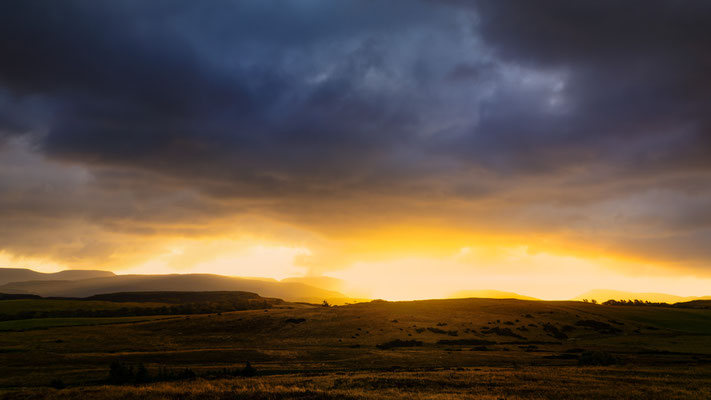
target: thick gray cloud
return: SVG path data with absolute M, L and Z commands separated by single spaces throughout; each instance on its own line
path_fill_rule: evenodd
M 114 2 L 3 1 L 0 12 L 0 143 L 22 141 L 39 157 L 19 161 L 46 159 L 76 166 L 90 175 L 78 191 L 60 191 L 58 203 L 20 200 L 34 197 L 15 173 L 3 175 L 5 220 L 12 214 L 14 232 L 22 229 L 24 219 L 56 218 L 100 224 L 106 229 L 126 228 L 127 221 L 156 222 L 155 231 L 168 219 L 200 221 L 250 210 L 314 225 L 349 212 L 359 221 L 409 213 L 429 214 L 477 229 L 524 231 L 549 230 L 579 236 L 597 246 L 644 254 L 648 243 L 658 258 L 678 259 L 682 250 L 695 265 L 707 264 L 709 256 L 701 244 L 711 229 L 704 215 L 711 201 L 707 188 L 711 182 L 711 84 L 708 48 L 710 6 L 704 1 L 569 2 L 565 1 L 312 1 Z M 672 193 L 661 206 L 652 193 Z M 30 252 L 18 239 L 13 249 Z M 77 208 L 72 192 L 86 200 Z M 61 179 L 48 174 L 43 182 Z

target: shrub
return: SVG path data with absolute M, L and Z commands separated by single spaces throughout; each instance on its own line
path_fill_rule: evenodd
M 192 369 L 186 368 L 177 375 L 177 379 L 182 380 L 191 380 L 196 378 L 196 374 Z
M 64 389 L 66 386 L 62 379 L 58 378 L 55 378 L 51 380 L 50 385 L 52 388 L 59 389 Z
M 620 361 L 611 354 L 606 352 L 600 351 L 584 351 L 578 359 L 578 364 L 586 366 L 607 366 L 616 364 Z
M 391 341 L 376 345 L 377 348 L 383 350 L 395 348 L 400 347 L 415 347 L 424 345 L 422 341 L 414 340 L 404 340 L 396 339 Z
M 578 320 L 575 325 L 588 328 L 595 330 L 596 332 L 608 334 L 614 334 L 622 332 L 620 329 L 616 328 L 611 325 L 607 323 L 595 320 Z
M 526 338 L 522 336 L 515 333 L 509 328 L 502 328 L 497 327 L 484 331 L 483 332 L 483 333 L 488 334 L 495 334 L 501 336 L 507 336 L 516 338 L 520 339 L 524 339 Z
M 548 335 L 553 337 L 557 339 L 567 339 L 568 337 L 565 333 L 561 332 L 555 325 L 548 323 L 544 323 L 546 324 L 543 324 L 544 331 L 548 333 Z
M 134 372 L 132 366 L 128 366 L 118 361 L 113 361 L 110 366 L 108 381 L 113 384 L 122 384 L 127 383 L 132 381 L 134 377 Z
M 445 340 L 439 340 L 436 344 L 445 345 L 468 345 L 472 346 L 477 345 L 493 345 L 497 343 L 495 342 L 486 340 L 476 339 L 457 339 L 449 340 L 443 339 Z
M 134 382 L 137 383 L 146 383 L 150 381 L 150 376 L 147 370 L 143 364 L 142 363 L 138 365 L 134 378 Z
M 249 361 L 247 361 L 245 366 L 243 370 L 242 371 L 241 375 L 247 377 L 252 377 L 256 375 L 257 373 L 256 369 L 253 367 Z
M 445 330 L 437 328 L 432 327 L 428 327 L 427 330 L 433 333 L 440 334 L 445 334 L 451 336 L 458 336 L 458 331 L 454 330 Z

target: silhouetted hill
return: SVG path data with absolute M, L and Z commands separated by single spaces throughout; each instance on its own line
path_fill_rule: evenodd
M 58 280 L 75 280 L 115 276 L 114 272 L 95 270 L 66 270 L 55 273 L 44 273 L 22 268 L 0 268 L 0 285 L 12 282 L 35 281 Z
M 72 281 L 37 281 L 15 282 L 0 286 L 0 293 L 18 293 L 35 294 L 46 297 L 86 297 L 106 293 L 156 291 L 238 291 L 253 292 L 265 297 L 273 297 L 291 301 L 320 302 L 325 299 L 343 299 L 348 297 L 338 292 L 325 290 L 301 283 L 283 282 L 229 277 L 209 274 L 174 274 L 170 275 L 121 275 Z
M 702 300 L 711 299 L 711 296 L 695 297 L 686 297 L 675 295 L 660 293 L 638 293 L 614 290 L 602 289 L 594 289 L 577 296 L 571 300 L 595 299 L 599 302 L 603 302 L 611 299 L 616 300 L 633 300 L 638 299 L 644 301 L 671 303 L 669 304 L 694 300 Z
M 449 298 L 480 298 L 503 299 L 537 300 L 539 299 L 532 297 L 522 295 L 512 292 L 501 291 L 495 290 L 464 290 L 453 293 Z

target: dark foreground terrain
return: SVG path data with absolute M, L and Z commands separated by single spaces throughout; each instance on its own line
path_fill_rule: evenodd
M 190 315 L 165 315 L 101 318 L 46 318 L 7 322 L 0 333 L 0 397 L 11 399 L 129 398 L 140 399 L 288 399 L 379 399 L 386 398 L 447 399 L 469 398 L 500 399 L 658 398 L 663 399 L 711 398 L 711 310 L 644 306 L 614 306 L 569 302 L 475 299 L 404 302 L 375 302 L 336 307 L 286 303 L 266 309 Z

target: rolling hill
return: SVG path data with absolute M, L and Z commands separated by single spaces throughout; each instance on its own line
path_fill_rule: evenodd
M 113 272 L 96 270 L 66 270 L 54 273 L 44 273 L 22 268 L 0 268 L 0 285 L 12 282 L 35 281 L 58 280 L 74 280 L 116 276 Z
M 170 275 L 116 275 L 86 279 L 74 280 L 41 280 L 7 283 L 0 286 L 0 293 L 13 293 L 34 294 L 46 297 L 87 297 L 105 293 L 151 291 L 242 291 L 258 293 L 260 296 L 280 298 L 289 301 L 298 301 L 319 303 L 324 300 L 337 303 L 349 297 L 341 293 L 322 289 L 301 283 L 239 278 L 208 274 L 172 274 Z

